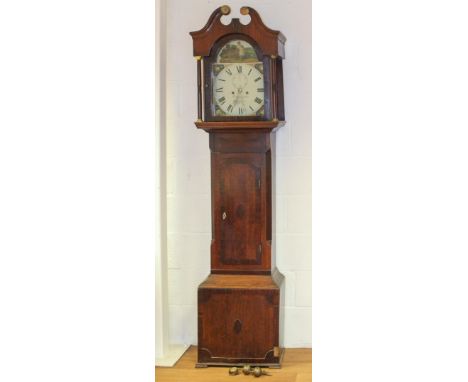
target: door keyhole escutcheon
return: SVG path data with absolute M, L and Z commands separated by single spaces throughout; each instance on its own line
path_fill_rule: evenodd
M 227 216 L 226 212 L 223 212 L 222 217 L 223 222 L 225 219 L 226 221 Z

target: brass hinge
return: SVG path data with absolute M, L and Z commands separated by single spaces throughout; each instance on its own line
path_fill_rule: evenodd
M 262 244 L 259 244 L 257 250 L 258 254 L 261 255 L 262 253 Z

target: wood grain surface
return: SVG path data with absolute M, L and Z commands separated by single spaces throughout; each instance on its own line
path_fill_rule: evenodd
M 244 289 L 278 289 L 278 285 L 274 281 L 274 280 L 271 276 L 255 275 L 237 275 L 215 274 L 210 274 L 206 279 L 199 287 L 205 288 L 209 288 Z
M 242 374 L 235 376 L 228 376 L 228 367 L 212 367 L 201 369 L 195 369 L 195 364 L 197 360 L 197 347 L 191 346 L 174 367 L 170 368 L 156 367 L 156 382 L 240 382 L 244 381 L 259 380 L 251 376 L 246 376 Z M 267 382 L 312 382 L 312 352 L 310 348 L 301 348 L 299 349 L 286 349 L 281 369 L 264 369 L 272 376 L 262 376 L 263 380 Z

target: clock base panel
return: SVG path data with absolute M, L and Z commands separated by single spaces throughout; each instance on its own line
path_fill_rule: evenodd
M 216 366 L 237 366 L 246 364 L 267 367 L 280 367 L 283 351 L 280 342 L 280 316 L 282 317 L 281 289 L 283 284 L 283 276 L 276 270 L 273 275 L 228 275 L 212 274 L 199 286 L 198 293 L 198 360 L 197 367 Z

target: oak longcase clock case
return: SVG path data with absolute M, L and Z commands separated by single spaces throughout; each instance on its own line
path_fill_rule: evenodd
M 241 7 L 241 13 L 250 16 L 250 23 L 244 24 L 234 17 L 228 25 L 221 23 L 221 17 L 230 13 L 229 6 L 221 6 L 213 12 L 202 29 L 191 33 L 193 40 L 193 53 L 197 61 L 197 84 L 198 114 L 196 126 L 208 132 L 211 155 L 212 232 L 211 251 L 211 273 L 198 289 L 198 368 L 213 365 L 241 365 L 245 364 L 280 367 L 282 355 L 283 276 L 276 268 L 272 254 L 272 238 L 274 166 L 274 131 L 284 124 L 283 67 L 285 37 L 280 32 L 267 28 L 255 10 L 249 7 Z

